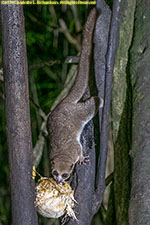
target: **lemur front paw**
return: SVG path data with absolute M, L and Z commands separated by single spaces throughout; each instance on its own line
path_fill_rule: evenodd
M 87 164 L 90 160 L 89 159 L 89 155 L 85 156 L 81 156 L 79 160 L 79 164 L 82 165 L 82 164 L 87 165 Z

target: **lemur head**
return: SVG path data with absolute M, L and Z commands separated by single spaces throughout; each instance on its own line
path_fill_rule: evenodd
M 56 160 L 58 161 L 53 161 L 51 162 L 52 168 L 52 174 L 54 178 L 57 183 L 62 183 L 69 178 L 73 170 L 74 166 L 75 165 L 70 162 L 62 161 L 60 161 Z

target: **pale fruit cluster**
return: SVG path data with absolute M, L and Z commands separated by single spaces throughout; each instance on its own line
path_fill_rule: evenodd
M 77 219 L 73 210 L 75 200 L 74 197 L 74 193 L 69 184 L 67 183 L 62 184 L 58 184 L 51 178 L 41 177 L 43 178 L 40 178 L 36 186 L 36 201 L 35 203 L 37 210 L 42 216 L 50 218 L 57 218 L 65 214 L 77 220 Z

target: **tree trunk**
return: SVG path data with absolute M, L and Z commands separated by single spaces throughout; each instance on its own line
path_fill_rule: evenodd
M 134 20 L 135 0 L 126 0 L 122 8 L 121 16 L 120 37 L 119 49 L 118 49 L 114 73 L 113 87 L 112 110 L 113 137 L 114 147 L 114 162 L 115 160 L 114 169 L 114 201 L 115 207 L 112 209 L 116 217 L 116 225 L 128 225 L 128 212 L 130 192 L 131 166 L 131 162 L 129 153 L 131 148 L 131 123 L 132 105 L 131 86 L 130 75 L 128 71 L 129 63 L 129 57 L 128 52 L 131 45 L 133 34 Z
M 137 0 L 136 3 L 135 24 L 134 31 L 134 37 L 131 50 L 131 63 L 130 72 L 132 76 L 133 100 L 133 117 L 132 136 L 132 140 L 133 144 L 131 154 L 133 158 L 132 188 L 131 192 L 131 196 L 129 212 L 129 225 L 146 225 L 150 224 L 150 37 L 149 33 L 150 29 L 150 1 L 144 0 L 143 1 Z
M 12 209 L 12 225 L 37 225 L 37 218 L 35 209 L 34 204 L 34 183 L 32 179 L 32 144 L 30 122 L 29 97 L 28 88 L 28 82 L 27 63 L 24 26 L 24 22 L 23 11 L 22 6 L 18 5 L 1 5 L 2 28 L 3 50 L 3 56 L 5 84 L 6 106 L 7 133 L 8 141 L 10 172 L 11 191 Z
M 77 189 L 75 192 L 75 197 L 79 203 L 76 207 L 75 211 L 77 211 L 77 216 L 80 225 L 91 224 L 92 218 L 98 210 L 100 206 L 102 201 L 105 188 L 105 177 L 106 163 L 108 143 L 109 121 L 110 109 L 111 96 L 112 84 L 113 71 L 119 40 L 119 18 L 121 7 L 120 1 L 118 0 L 114 2 L 112 14 L 111 14 L 109 9 L 103 0 L 99 0 L 97 3 L 97 7 L 101 13 L 100 17 L 97 21 L 95 36 L 95 41 L 97 48 L 95 46 L 95 59 L 99 59 L 97 58 L 100 57 L 101 61 L 96 62 L 95 68 L 96 72 L 96 78 L 97 86 L 99 93 L 104 100 L 104 108 L 100 113 L 99 126 L 101 134 L 100 141 L 100 152 L 98 162 L 98 169 L 97 180 L 95 180 L 96 175 L 95 170 L 96 165 L 95 162 L 94 141 L 93 128 L 92 123 L 89 123 L 83 133 L 83 147 L 90 156 L 90 162 L 88 166 L 81 168 L 77 168 L 78 184 Z M 103 31 L 105 26 L 105 33 L 99 36 L 100 43 L 98 43 L 98 33 Z M 68 224 L 73 225 L 77 224 L 77 222 L 70 220 Z M 100 72 L 100 68 L 102 68 L 102 75 Z M 99 48 L 103 45 L 103 49 Z M 107 17 L 108 21 L 105 21 Z
M 92 121 L 86 125 L 86 126 L 83 132 L 82 137 L 82 141 L 83 149 L 87 150 L 86 151 L 86 154 L 89 155 L 90 161 L 87 165 L 83 165 L 77 166 L 76 170 L 77 174 L 77 185 L 78 183 L 75 193 L 75 198 L 78 202 L 75 209 L 76 215 L 79 221 L 80 222 L 70 219 L 68 225 L 79 225 L 77 224 L 84 225 L 90 225 L 93 216 L 92 211 L 92 204 L 93 204 L 92 200 L 94 191 L 95 175 L 95 155 L 94 136 L 94 129 Z

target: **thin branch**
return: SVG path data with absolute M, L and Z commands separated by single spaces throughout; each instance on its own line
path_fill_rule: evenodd
M 31 20 L 32 23 L 33 21 L 33 23 L 38 25 L 42 27 L 45 26 L 43 27 L 47 27 L 46 28 L 49 32 L 53 32 L 54 27 L 53 29 L 53 27 L 46 24 L 40 21 L 38 20 L 40 19 L 38 19 L 32 14 L 28 12 L 28 16 Z
M 56 99 L 51 108 L 51 111 L 55 108 L 58 103 L 67 95 L 75 80 L 75 79 L 77 72 L 77 65 L 72 65 L 72 67 L 70 69 L 69 74 L 68 72 L 67 78 L 65 82 L 63 90 L 61 92 Z
M 103 196 L 105 188 L 105 179 L 106 163 L 107 157 L 108 143 L 109 123 L 110 107 L 112 91 L 112 84 L 113 72 L 115 61 L 118 46 L 119 42 L 119 28 L 120 24 L 119 19 L 121 6 L 121 2 L 123 1 L 117 0 L 115 1 L 114 1 L 112 14 L 111 21 L 110 31 L 108 47 L 108 51 L 106 57 L 106 78 L 105 82 L 104 99 L 104 105 L 102 117 L 102 125 L 100 141 L 100 155 L 98 161 L 98 172 L 95 200 L 93 208 L 96 213 L 102 201 Z
M 68 56 L 65 61 L 64 63 L 69 64 L 75 64 L 79 63 L 79 56 Z
M 41 160 L 44 147 L 45 143 L 45 138 L 42 133 L 42 128 L 41 129 L 41 131 L 35 146 L 33 150 L 33 165 L 37 168 Z M 46 128 L 46 122 L 43 122 L 41 127 L 43 127 L 44 127 L 45 130 Z
M 55 24 L 57 24 L 57 13 L 56 15 L 55 7 L 52 5 L 49 6 L 49 11 L 52 16 L 52 18 Z
M 0 71 L 0 81 L 4 82 L 2 81 L 4 81 L 3 72 L 3 68 L 1 68 Z
M 54 65 L 57 64 L 61 64 L 61 61 L 59 60 L 50 60 L 46 62 L 39 62 L 35 64 L 29 66 L 29 71 L 36 69 L 37 69 L 47 66 L 49 67 Z
M 78 7 L 76 5 L 72 5 L 70 6 L 73 13 L 75 22 L 76 32 L 80 32 L 81 30 L 81 24 L 79 18 L 78 11 Z
M 41 117 L 41 119 L 42 117 L 45 122 L 47 120 L 47 116 L 46 115 L 39 105 L 35 103 L 33 99 L 30 97 L 30 102 L 31 102 L 33 107 L 34 107 L 36 111 Z
M 4 82 L 4 78 L 1 74 L 0 77 L 0 81 Z
M 113 180 L 114 178 L 114 173 L 112 172 L 105 180 L 105 183 L 107 187 Z
M 77 40 L 73 37 L 72 36 L 69 31 L 66 24 L 63 19 L 59 19 L 59 23 L 63 33 L 64 33 L 65 36 L 69 43 L 73 44 L 75 46 L 78 51 L 82 50 L 81 49 L 81 47 Z

